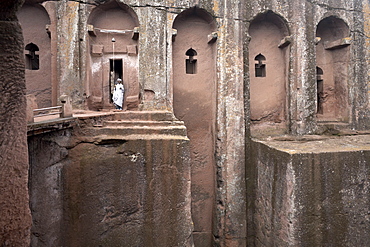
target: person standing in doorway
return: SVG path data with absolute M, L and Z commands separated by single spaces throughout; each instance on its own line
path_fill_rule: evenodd
M 116 108 L 117 109 L 122 110 L 124 98 L 124 87 L 122 83 L 122 79 L 118 78 L 114 89 L 113 96 L 113 101 Z

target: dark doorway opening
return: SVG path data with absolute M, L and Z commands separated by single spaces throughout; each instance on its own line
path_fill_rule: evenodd
M 320 67 L 316 67 L 317 85 L 317 114 L 323 114 L 323 110 L 324 94 L 323 74 L 323 70 Z
M 112 104 L 113 100 L 112 100 L 115 84 L 118 78 L 124 79 L 122 78 L 123 74 L 123 64 L 122 59 L 110 59 L 110 80 L 109 78 L 110 101 Z

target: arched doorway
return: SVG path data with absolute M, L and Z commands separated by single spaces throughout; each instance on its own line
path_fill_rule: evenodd
M 138 35 L 137 28 L 139 25 L 137 17 L 133 10 L 126 5 L 116 1 L 110 1 L 97 7 L 91 12 L 88 20 L 89 40 L 89 44 L 91 48 L 87 57 L 87 77 L 88 107 L 93 110 L 108 109 L 113 107 L 112 100 L 112 95 L 115 83 L 118 78 L 122 78 L 125 89 L 124 102 L 123 109 L 137 109 L 139 102 L 138 63 Z
M 195 246 L 212 246 L 212 227 L 214 215 L 215 195 L 215 183 L 216 177 L 215 170 L 215 133 L 216 111 L 216 46 L 213 40 L 208 38 L 211 33 L 215 31 L 216 27 L 214 20 L 206 11 L 198 8 L 191 8 L 178 15 L 174 21 L 173 28 L 177 30 L 177 35 L 173 42 L 173 103 L 175 116 L 179 119 L 185 122 L 190 140 L 192 167 L 192 185 L 191 189 L 192 195 L 192 216 L 194 223 L 194 238 Z

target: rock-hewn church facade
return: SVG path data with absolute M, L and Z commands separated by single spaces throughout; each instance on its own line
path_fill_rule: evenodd
M 1 4 L 10 16 L 0 11 L 0 30 L 3 53 L 15 58 L 9 63 L 18 65 L 8 69 L 9 61 L 2 60 L 2 103 L 20 98 L 17 110 L 9 104 L 1 103 L 1 131 L 0 167 L 21 171 L 22 200 L 7 198 L 1 211 L 13 204 L 17 204 L 24 217 L 18 217 L 11 213 L 0 222 L 1 226 L 7 226 L 9 221 L 20 220 L 19 229 L 25 229 L 23 246 L 332 246 L 369 246 L 370 222 L 370 110 L 369 106 L 370 4 L 367 0 L 234 1 L 206 0 L 181 1 L 113 0 L 62 0 L 56 1 L 26 0 L 23 5 L 6 1 Z M 74 110 L 74 117 L 28 124 L 26 129 L 26 97 L 32 97 L 34 109 L 60 106 L 60 96 L 68 95 Z M 115 82 L 122 78 L 125 89 L 123 111 L 115 111 L 112 99 Z M 0 230 L 0 245 L 15 246 L 14 230 Z M 10 183 L 0 183 L 6 194 L 12 195 Z M 14 159 L 6 153 L 27 153 L 23 158 Z M 13 88 L 6 87 L 18 79 L 23 83 Z

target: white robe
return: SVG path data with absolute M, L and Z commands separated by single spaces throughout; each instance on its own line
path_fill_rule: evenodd
M 115 87 L 113 95 L 113 101 L 114 103 L 122 108 L 123 103 L 124 91 L 124 87 L 122 83 L 118 83 Z

